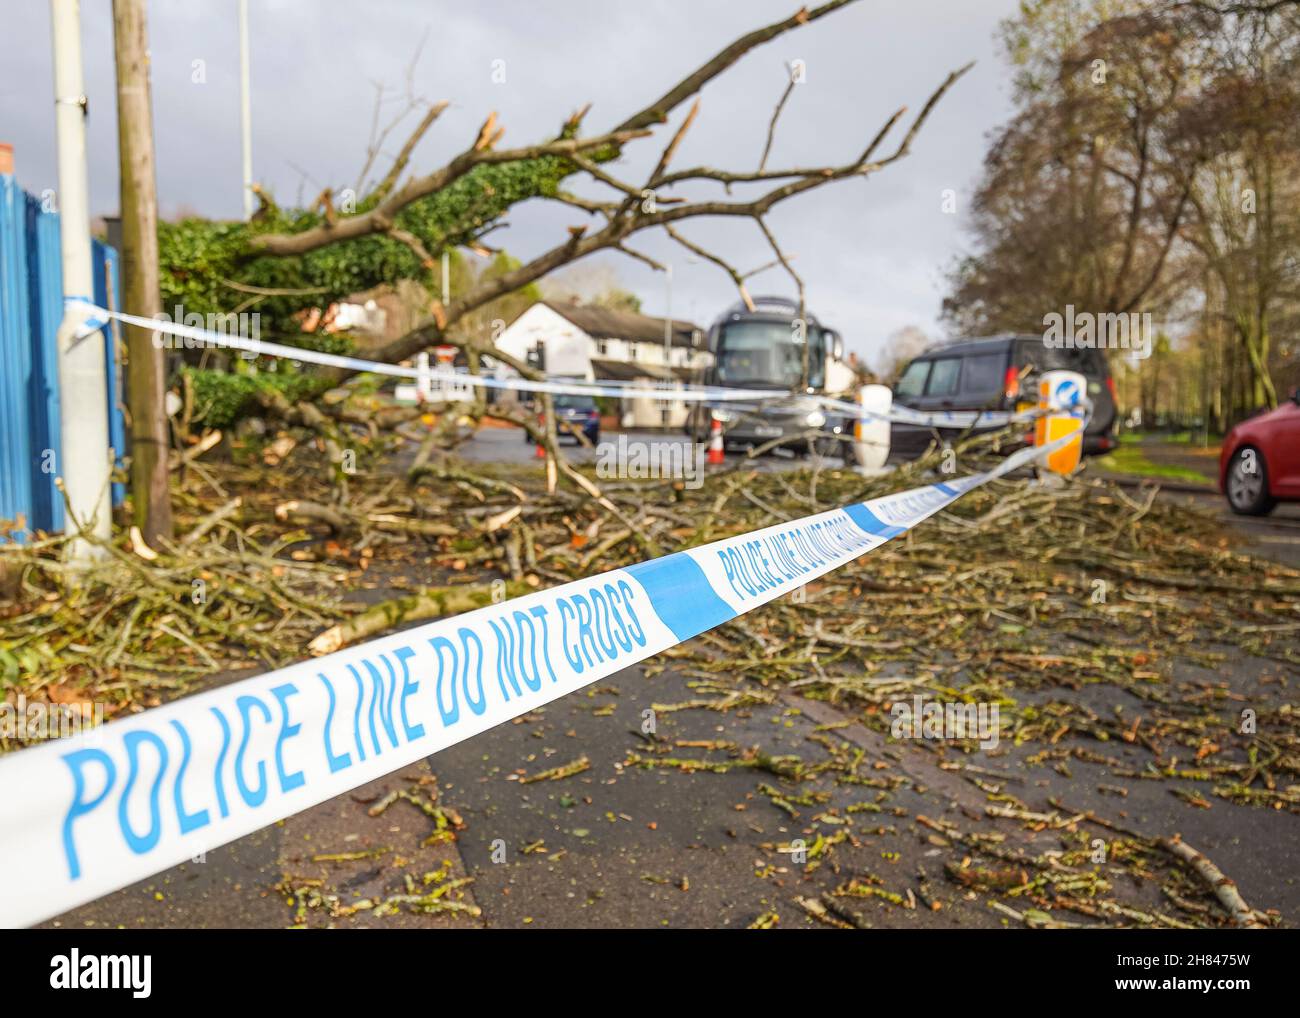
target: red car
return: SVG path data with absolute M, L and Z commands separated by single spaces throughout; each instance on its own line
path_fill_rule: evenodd
M 1300 501 L 1300 390 L 1292 392 L 1289 401 L 1277 408 L 1240 423 L 1229 432 L 1222 446 L 1219 469 L 1219 485 L 1233 511 L 1245 515 L 1267 515 L 1279 501 Z

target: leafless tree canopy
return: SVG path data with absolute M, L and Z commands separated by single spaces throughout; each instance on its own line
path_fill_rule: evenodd
M 1017 113 L 993 140 L 972 209 L 976 252 L 957 266 L 945 314 L 961 332 L 1042 331 L 1044 315 L 1071 306 L 1096 313 L 1146 312 L 1192 329 L 1202 377 L 1182 380 L 1187 394 L 1200 387 L 1220 428 L 1233 416 L 1278 402 L 1273 374 L 1287 371 L 1287 359 L 1271 338 L 1300 321 L 1297 269 L 1300 242 L 1300 3 L 1137 3 L 1110 5 L 1082 1 L 1033 7 L 1003 26 L 1016 77 Z M 1142 379 L 1142 403 L 1153 411 L 1162 366 L 1155 362 Z

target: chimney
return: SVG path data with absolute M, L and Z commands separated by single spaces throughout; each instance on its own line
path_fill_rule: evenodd
M 104 225 L 105 239 L 108 246 L 114 248 L 119 253 L 123 251 L 122 230 L 122 221 L 120 216 L 106 216 L 102 217 Z
M 14 171 L 13 146 L 11 143 L 0 142 L 0 174 L 7 174 L 12 175 Z

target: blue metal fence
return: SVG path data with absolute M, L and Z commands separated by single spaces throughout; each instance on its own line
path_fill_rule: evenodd
M 58 213 L 44 211 L 38 199 L 20 189 L 12 175 L 0 174 L 0 541 L 22 539 L 37 531 L 59 531 L 64 523 L 63 501 L 55 486 L 61 454 L 56 334 L 63 310 Z M 110 442 L 119 457 L 125 450 L 121 361 L 114 322 L 103 329 L 107 362 Z M 121 307 L 120 275 L 116 250 L 93 240 L 94 301 L 111 308 Z M 123 486 L 115 483 L 112 497 L 118 505 L 124 496 Z

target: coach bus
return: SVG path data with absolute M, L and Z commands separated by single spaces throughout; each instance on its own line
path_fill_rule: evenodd
M 726 311 L 711 326 L 707 341 L 713 360 L 703 379 L 705 385 L 726 388 L 770 390 L 776 398 L 743 404 L 723 402 L 697 407 L 688 420 L 686 431 L 697 441 L 707 441 L 715 420 L 721 424 L 725 448 L 753 448 L 775 442 L 796 452 L 817 452 L 830 455 L 841 455 L 842 435 L 852 435 L 851 421 L 826 411 L 808 397 L 827 396 L 851 399 L 856 374 L 845 361 L 841 335 L 806 311 L 800 319 L 798 302 L 780 297 L 756 297 L 751 308 L 740 302 Z

